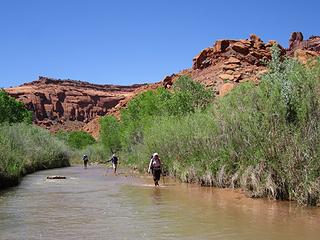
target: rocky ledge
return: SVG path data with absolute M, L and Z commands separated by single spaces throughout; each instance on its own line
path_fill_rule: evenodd
M 27 108 L 33 112 L 33 120 L 35 124 L 45 127 L 50 130 L 55 131 L 62 129 L 69 130 L 79 130 L 87 123 L 99 116 L 104 116 L 108 111 L 114 107 L 121 101 L 129 97 L 138 89 L 144 86 L 144 84 L 128 86 L 106 85 L 98 85 L 80 81 L 55 79 L 44 77 L 39 77 L 39 80 L 24 84 L 18 87 L 10 88 L 5 89 L 9 94 L 25 104 Z
M 304 40 L 301 32 L 293 32 L 289 40 L 289 49 L 284 48 L 274 40 L 264 43 L 257 35 L 251 34 L 248 39 L 242 40 L 230 40 L 226 39 L 216 41 L 214 45 L 203 50 L 194 58 L 192 68 L 184 70 L 178 73 L 164 78 L 163 82 L 163 86 L 170 88 L 174 81 L 181 75 L 188 75 L 197 81 L 209 87 L 213 88 L 217 95 L 224 95 L 240 82 L 252 81 L 258 83 L 260 78 L 267 70 L 265 62 L 271 59 L 271 47 L 276 44 L 280 49 L 282 54 L 289 57 L 294 57 L 305 64 L 309 59 L 320 55 L 320 36 L 311 36 L 308 40 Z

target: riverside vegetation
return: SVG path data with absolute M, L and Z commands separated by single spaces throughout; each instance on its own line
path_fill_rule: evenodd
M 124 164 L 142 171 L 146 170 L 151 153 L 158 151 L 163 160 L 165 173 L 182 181 L 199 183 L 204 186 L 232 187 L 245 189 L 253 197 L 266 197 L 277 199 L 295 200 L 302 205 L 320 205 L 320 59 L 306 66 L 291 59 L 281 59 L 279 49 L 274 47 L 268 73 L 263 76 L 258 86 L 250 82 L 243 83 L 222 98 L 214 99 L 212 91 L 184 76 L 177 80 L 171 90 L 160 88 L 154 91 L 147 91 L 135 97 L 121 113 L 120 121 L 112 116 L 102 117 L 100 123 L 101 127 L 100 138 L 97 143 L 83 132 L 50 134 L 45 130 L 29 125 L 31 121 L 30 114 L 18 103 L 1 91 L 0 96 L 1 125 L 0 132 L 0 187 L 18 182 L 21 176 L 28 172 L 46 168 L 69 165 L 70 152 L 73 158 L 81 159 L 82 154 L 88 154 L 91 161 L 102 161 L 110 156 L 113 151 L 119 153 Z M 4 117 L 18 115 L 10 119 Z
M 69 150 L 70 154 L 70 158 L 72 163 L 82 164 L 83 162 L 82 158 L 84 154 L 89 156 L 89 162 L 104 163 L 109 156 L 109 152 L 105 150 L 100 142 L 97 142 L 89 133 L 82 131 L 71 131 L 67 132 L 63 131 L 58 131 L 55 135 L 58 139 L 62 141 Z
M 59 167 L 69 166 L 69 151 L 62 141 L 60 141 L 49 133 L 48 131 L 35 126 L 31 125 L 31 113 L 24 108 L 23 104 L 17 101 L 2 90 L 0 92 L 0 189 L 6 187 L 18 184 L 22 176 L 28 173 L 38 170 Z
M 262 78 L 258 86 L 249 81 L 240 85 L 224 97 L 214 100 L 210 90 L 186 77 L 182 77 L 176 81 L 172 90 L 160 89 L 142 93 L 129 102 L 127 108 L 121 111 L 121 121 L 109 115 L 101 119 L 101 133 L 100 142 L 109 152 L 120 151 L 123 158 L 129 166 L 145 171 L 152 152 L 160 152 L 166 173 L 185 182 L 195 182 L 205 186 L 232 187 L 245 189 L 253 197 L 268 197 L 274 199 L 294 200 L 303 205 L 320 205 L 320 60 L 305 66 L 292 59 L 281 59 L 279 48 L 273 48 L 272 60 L 268 63 L 269 71 Z

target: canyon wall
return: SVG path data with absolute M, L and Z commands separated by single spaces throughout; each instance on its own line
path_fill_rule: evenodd
M 182 75 L 186 75 L 212 89 L 216 95 L 222 96 L 226 94 L 237 85 L 243 82 L 252 81 L 258 84 L 260 78 L 262 74 L 266 73 L 267 68 L 265 63 L 271 59 L 271 47 L 276 44 L 280 49 L 283 56 L 293 57 L 306 64 L 311 58 L 320 56 L 320 36 L 312 36 L 308 39 L 304 40 L 303 34 L 299 32 L 293 32 L 289 40 L 289 48 L 285 49 L 275 41 L 263 42 L 257 35 L 251 34 L 248 39 L 238 40 L 232 40 L 226 39 L 216 41 L 213 45 L 201 51 L 193 60 L 192 67 L 166 77 L 162 81 L 152 84 L 140 84 L 129 86 L 103 85 L 93 84 L 86 82 L 67 80 L 58 80 L 45 77 L 39 77 L 39 80 L 24 84 L 18 87 L 10 88 L 5 89 L 9 94 L 25 104 L 27 108 L 33 111 L 33 120 L 35 124 L 42 126 L 52 131 L 65 130 L 84 130 L 92 134 L 97 137 L 99 133 L 99 117 L 107 114 L 111 114 L 119 117 L 119 112 L 121 108 L 125 107 L 132 97 L 141 92 L 151 89 L 157 89 L 160 85 L 170 89 L 174 82 Z

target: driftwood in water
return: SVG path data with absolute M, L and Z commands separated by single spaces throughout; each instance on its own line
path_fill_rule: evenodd
M 66 177 L 65 176 L 61 176 L 55 175 L 57 176 L 47 176 L 47 179 L 66 179 Z

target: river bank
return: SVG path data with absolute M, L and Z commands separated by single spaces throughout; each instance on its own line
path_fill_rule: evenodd
M 59 160 L 52 162 L 48 165 L 47 164 L 39 163 L 35 165 L 29 166 L 25 166 L 22 171 L 18 174 L 14 175 L 9 175 L 9 176 L 4 173 L 0 173 L 0 190 L 2 190 L 6 188 L 16 186 L 21 182 L 22 178 L 28 174 L 34 173 L 34 172 L 42 170 L 57 168 L 69 167 L 70 165 L 69 161 L 66 159 L 59 159 Z
M 70 166 L 69 157 L 69 151 L 63 143 L 54 137 L 47 131 L 38 127 L 29 124 L 19 123 L 20 124 L 4 125 L 0 125 L 0 189 L 18 185 L 24 175 L 40 170 Z

